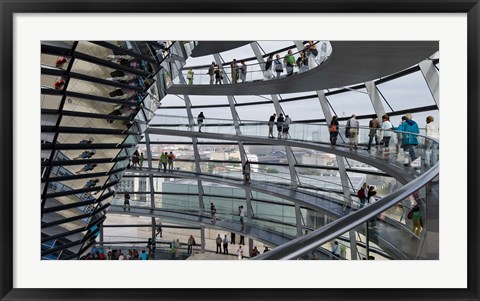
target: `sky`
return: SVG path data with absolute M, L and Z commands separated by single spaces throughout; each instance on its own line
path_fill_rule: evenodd
M 434 105 L 435 103 L 421 72 L 418 71 L 377 86 L 382 95 L 388 100 L 389 107 L 382 97 L 382 102 L 387 113 L 393 110 L 403 110 L 411 108 Z M 338 117 L 349 116 L 353 114 L 361 115 L 374 113 L 373 107 L 365 89 L 333 95 L 326 96 Z M 294 120 L 320 119 L 324 118 L 318 98 L 314 98 L 298 101 L 281 103 L 283 110 Z M 275 111 L 272 103 L 252 106 L 242 106 L 236 108 L 241 120 L 266 120 Z M 167 95 L 162 101 L 162 105 L 156 113 L 172 115 L 186 116 L 186 111 L 182 109 L 162 110 L 170 106 L 184 106 L 184 101 L 176 95 Z M 239 60 L 255 56 L 250 45 L 246 45 L 241 47 L 220 53 L 225 62 L 235 58 Z M 207 118 L 217 118 L 232 119 L 229 107 L 222 108 L 211 108 L 193 109 L 193 116 L 198 115 L 202 110 Z M 190 95 L 192 106 L 212 104 L 228 104 L 227 96 L 202 96 Z M 259 41 L 260 48 L 266 53 L 295 44 L 293 41 Z M 188 58 L 185 67 L 211 64 L 213 60 L 213 55 L 194 58 Z M 413 115 L 420 127 L 425 127 L 425 118 L 431 114 L 439 124 L 439 110 L 427 112 L 417 113 Z M 271 99 L 271 95 L 253 96 L 235 96 L 237 103 L 246 103 Z M 286 94 L 279 95 L 282 99 L 307 95 L 315 95 L 314 91 Z M 402 116 L 396 116 L 392 118 L 393 124 L 398 124 Z M 361 124 L 368 125 L 368 120 L 363 120 Z M 435 57 L 439 57 L 438 52 Z

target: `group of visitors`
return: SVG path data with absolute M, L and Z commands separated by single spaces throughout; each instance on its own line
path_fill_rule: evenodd
M 276 74 L 276 78 L 279 78 L 284 71 L 284 67 L 285 65 L 286 76 L 290 76 L 294 74 L 294 68 L 297 67 L 299 73 L 309 70 L 319 65 L 326 57 L 327 47 L 325 43 L 322 43 L 321 48 L 321 54 L 319 58 L 319 52 L 317 48 L 317 44 L 312 41 L 309 41 L 300 52 L 298 58 L 295 58 L 292 50 L 288 50 L 282 62 L 279 54 L 275 54 L 275 60 L 273 60 L 273 54 L 270 54 L 267 59 L 265 65 L 264 78 L 269 79 L 274 78 L 274 70 Z
M 370 205 L 376 202 L 377 201 L 376 194 L 377 196 L 377 191 L 376 191 L 374 186 L 364 183 L 361 188 L 357 191 L 357 195 L 360 201 L 359 209 L 360 207 L 360 209 L 364 207 L 366 205 Z M 376 216 L 374 216 L 369 222 L 369 228 L 375 228 L 377 227 L 376 222 Z
M 174 238 L 170 244 L 171 258 L 174 259 L 178 258 L 179 253 L 181 246 L 181 244 L 178 238 L 176 241 Z
M 144 156 L 142 151 L 142 153 L 137 152 L 139 151 L 137 150 L 136 149 L 132 156 L 132 161 L 131 168 L 133 168 L 136 166 L 138 166 L 141 171 L 142 169 L 143 164 L 144 160 Z
M 224 236 L 223 240 L 220 236 L 220 234 L 219 233 L 216 239 L 216 253 L 222 253 L 222 249 L 221 247 L 223 244 L 223 254 L 229 254 L 228 247 L 229 241 L 227 235 L 224 235 Z
M 245 82 L 246 80 L 247 70 L 247 66 L 244 60 L 240 61 L 240 65 L 238 65 L 237 60 L 233 59 L 234 60 L 230 63 L 231 73 L 231 83 L 235 85 L 238 81 Z M 222 65 L 212 62 L 208 69 L 207 73 L 210 78 L 209 85 L 213 85 L 215 81 L 215 85 L 222 84 L 224 79 Z M 194 73 L 191 67 L 187 74 L 187 78 L 189 82 L 189 84 L 193 84 Z
M 292 124 L 292 119 L 287 115 L 283 116 L 285 115 L 281 112 L 277 118 L 276 112 L 270 116 L 268 123 L 269 132 L 268 137 L 270 138 L 274 138 L 273 131 L 274 125 L 276 125 L 278 134 L 278 138 L 285 138 L 285 139 L 289 137 L 289 129 L 291 122 Z
M 122 250 L 118 249 L 113 250 L 109 247 L 105 250 L 101 248 L 94 247 L 91 252 L 87 255 L 86 260 L 148 260 L 148 255 L 145 249 L 139 253 L 136 249 L 128 249 L 125 255 Z
M 169 172 L 173 172 L 174 164 L 176 157 L 171 150 L 170 153 L 166 152 L 162 152 L 159 158 L 159 164 L 157 170 L 160 171 L 160 170 L 163 166 L 163 172 L 167 172 L 167 163 L 168 165 L 168 170 Z
M 299 57 L 296 59 L 291 49 L 287 53 L 282 59 L 279 54 L 269 54 L 264 64 L 263 73 L 265 79 L 279 78 L 284 71 L 284 67 L 285 65 L 286 76 L 290 76 L 294 74 L 294 67 L 298 67 L 299 73 L 308 70 L 317 66 L 326 58 L 327 46 L 325 43 L 321 43 L 320 53 L 317 48 L 317 44 L 310 40 L 299 53 Z M 231 83 L 235 84 L 241 81 L 242 83 L 246 81 L 247 71 L 247 65 L 244 60 L 241 60 L 239 64 L 235 58 L 230 64 L 231 76 Z M 222 65 L 212 62 L 208 69 L 207 73 L 210 77 L 209 84 L 222 84 L 223 79 L 223 72 Z M 190 68 L 187 75 L 188 84 L 193 84 L 195 74 L 192 68 Z
M 364 183 L 361 188 L 357 191 L 357 195 L 360 201 L 360 206 L 358 207 L 362 208 L 367 204 L 371 204 L 375 202 L 376 201 L 375 197 L 377 193 L 375 190 L 375 187 L 366 183 Z
M 381 147 L 384 154 L 390 153 L 390 142 L 395 130 L 398 139 L 398 143 L 405 152 L 404 161 L 404 166 L 410 166 L 419 167 L 418 161 L 421 159 L 417 157 L 415 150 L 418 144 L 418 139 L 419 129 L 418 124 L 414 121 L 411 113 L 401 117 L 401 123 L 396 127 L 393 126 L 389 116 L 386 114 L 382 116 L 382 120 L 380 123 L 375 115 L 369 122 L 369 127 L 367 151 L 371 151 L 374 140 L 376 145 Z M 345 129 L 345 137 L 349 139 L 349 147 L 351 151 L 353 149 L 358 150 L 358 140 L 360 125 L 355 114 L 353 114 L 347 121 Z M 425 166 L 435 165 L 438 160 L 438 144 L 430 139 L 425 139 Z M 432 116 L 426 117 L 426 137 L 439 140 L 439 129 Z M 335 148 L 339 131 L 339 124 L 337 116 L 333 116 L 329 125 L 330 141 L 331 145 Z M 273 135 L 269 131 L 269 137 Z

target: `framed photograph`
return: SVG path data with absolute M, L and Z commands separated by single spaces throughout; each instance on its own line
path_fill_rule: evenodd
M 0 300 L 215 299 L 353 300 L 358 299 L 478 300 L 478 148 L 479 2 L 434 0 L 421 2 L 369 1 L 232 2 L 182 1 L 115 2 L 111 1 L 40 2 L 1 1 L 1 69 L 0 90 L 2 94 L 1 169 Z

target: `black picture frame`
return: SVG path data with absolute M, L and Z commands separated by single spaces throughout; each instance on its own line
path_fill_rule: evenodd
M 133 1 L 47 1 L 43 0 L 37 1 L 1 0 L 1 66 L 0 90 L 2 95 L 1 106 L 0 168 L 1 172 L 0 185 L 1 196 L 0 209 L 1 218 L 0 241 L 0 296 L 1 300 L 61 300 L 65 299 L 88 300 L 129 300 L 152 299 L 171 300 L 184 299 L 209 300 L 216 299 L 251 300 L 312 300 L 316 299 L 349 300 L 359 299 L 396 300 L 479 300 L 479 228 L 478 221 L 480 214 L 478 205 L 479 183 L 477 173 L 480 169 L 478 157 L 479 151 L 479 119 L 479 51 L 480 4 L 478 0 L 415 0 L 409 1 L 387 0 L 337 0 L 261 1 L 173 0 L 157 1 L 153 0 Z M 175 12 L 216 13 L 232 12 L 237 13 L 310 13 L 314 12 L 323 13 L 467 13 L 468 35 L 468 108 L 467 124 L 468 136 L 468 245 L 464 246 L 468 251 L 468 288 L 464 289 L 260 289 L 85 289 L 13 289 L 13 208 L 13 155 L 13 19 L 14 13 L 68 13 L 135 13 L 152 12 L 171 13 Z M 416 280 L 421 282 L 422 274 L 420 270 Z M 201 276 L 201 271 L 197 271 L 193 276 Z

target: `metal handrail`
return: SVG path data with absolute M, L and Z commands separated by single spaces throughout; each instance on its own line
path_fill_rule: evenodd
M 323 42 L 320 40 L 318 41 L 313 43 L 313 45 L 309 45 L 305 46 L 304 44 L 304 48 L 295 52 L 293 52 L 289 55 L 296 55 L 302 53 L 300 52 L 304 52 L 312 46 L 317 46 L 315 45 L 319 44 Z M 210 65 L 202 65 L 200 66 L 196 66 L 182 67 L 180 70 L 182 71 L 191 69 L 194 70 L 208 69 Z M 267 62 L 265 62 L 261 63 L 247 64 L 246 63 L 247 67 L 264 64 Z M 225 66 L 229 67 L 233 61 L 229 61 L 231 62 L 226 62 L 222 64 L 222 67 Z M 268 53 L 270 54 L 263 55 L 262 58 L 268 58 L 271 54 L 273 58 L 273 53 Z M 287 55 L 280 57 L 279 60 L 284 60 Z M 242 59 L 239 59 L 235 61 L 237 62 L 237 63 L 242 61 Z M 274 60 L 276 60 L 276 58 L 275 57 L 272 61 L 272 65 Z M 293 46 L 290 50 L 296 47 L 297 46 Z M 324 43 L 329 43 L 329 41 L 325 41 Z M 224 69 L 226 68 L 221 68 Z
M 373 218 L 391 207 L 431 181 L 439 175 L 439 163 L 437 162 L 432 168 L 411 182 L 375 203 L 330 223 L 329 224 L 306 235 L 300 237 L 284 244 L 268 252 L 254 258 L 256 260 L 295 259 L 306 253 L 311 251 L 325 243 L 353 229 L 363 223 Z

